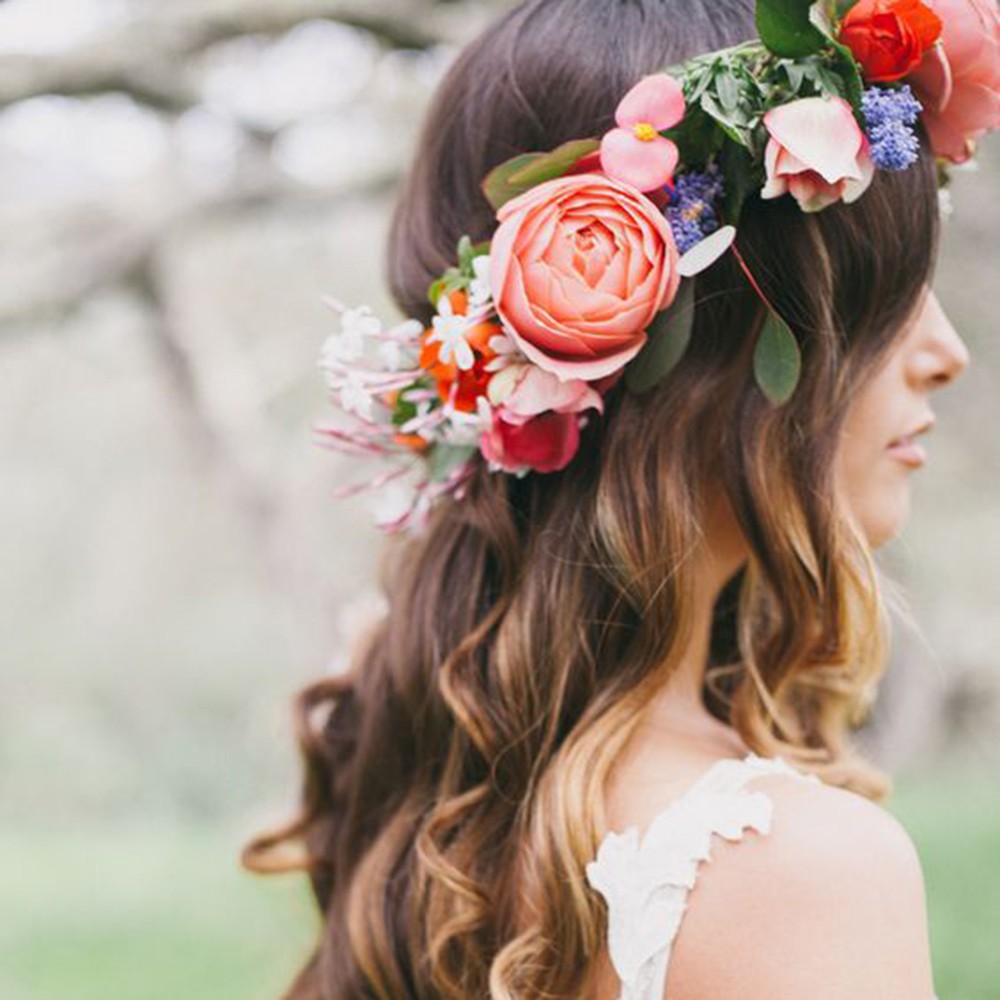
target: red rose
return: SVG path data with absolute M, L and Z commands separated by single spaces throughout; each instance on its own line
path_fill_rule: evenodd
M 927 5 L 919 0 L 860 0 L 845 16 L 838 39 L 850 48 L 868 82 L 899 80 L 920 63 L 926 51 L 934 45 L 942 32 L 942 21 Z
M 483 436 L 480 447 L 483 455 L 492 463 L 507 472 L 520 472 L 532 469 L 538 472 L 554 472 L 563 469 L 574 456 L 578 448 L 580 435 L 578 414 L 572 413 L 547 412 L 519 424 L 510 423 L 499 413 L 494 413 L 492 426 Z

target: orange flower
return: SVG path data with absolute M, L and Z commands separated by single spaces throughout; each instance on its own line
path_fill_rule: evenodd
M 861 66 L 866 79 L 873 82 L 892 81 L 900 79 L 917 66 L 939 37 L 942 30 L 942 21 L 932 9 L 920 0 L 860 0 L 845 16 L 838 40 L 848 46 Z
M 395 442 L 416 452 L 421 452 L 427 449 L 431 445 L 428 440 L 417 434 L 397 434 L 393 437 Z

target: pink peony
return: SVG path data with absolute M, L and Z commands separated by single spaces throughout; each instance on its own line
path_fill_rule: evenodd
M 494 303 L 504 328 L 530 361 L 562 380 L 601 378 L 620 369 L 639 352 L 646 341 L 646 330 L 657 313 L 673 301 L 680 279 L 677 269 L 678 253 L 668 221 L 637 189 L 598 174 L 578 174 L 545 182 L 503 205 L 498 214 L 499 224 L 491 246 L 491 284 Z
M 660 131 L 676 125 L 684 116 L 685 106 L 682 85 L 667 73 L 647 75 L 626 94 L 616 110 L 616 128 L 607 133 L 602 140 L 600 155 L 603 172 L 644 192 L 661 188 L 670 182 L 679 157 L 676 144 L 660 135 Z
M 500 411 L 495 411 L 491 428 L 484 433 L 479 447 L 486 459 L 508 472 L 520 472 L 529 469 L 539 472 L 553 472 L 563 469 L 576 453 L 579 443 L 579 419 L 576 414 L 547 412 L 521 423 L 510 423 Z
M 766 182 L 761 192 L 761 198 L 774 198 L 790 192 L 805 212 L 817 211 L 838 200 L 853 203 L 867 188 L 875 171 L 868 150 L 868 141 L 859 127 L 848 102 L 840 98 L 808 97 L 776 107 L 766 113 L 763 120 L 770 137 L 765 150 Z
M 1000 21 L 995 4 L 989 0 L 935 0 L 934 8 L 943 21 L 941 44 L 927 54 L 917 69 L 907 78 L 925 109 L 922 117 L 935 153 L 956 163 L 967 161 L 973 153 L 976 140 L 988 131 L 1000 126 Z

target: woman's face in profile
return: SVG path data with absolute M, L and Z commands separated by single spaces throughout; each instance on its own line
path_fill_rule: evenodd
M 837 485 L 849 504 L 872 548 L 877 548 L 900 533 L 907 519 L 910 504 L 909 477 L 927 461 L 924 433 L 934 422 L 930 396 L 934 390 L 952 382 L 970 363 L 966 345 L 951 324 L 932 290 L 925 287 L 921 302 L 883 367 L 864 387 L 849 411 L 835 463 Z

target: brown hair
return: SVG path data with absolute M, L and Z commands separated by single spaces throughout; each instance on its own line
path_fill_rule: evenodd
M 804 214 L 791 198 L 748 201 L 739 226 L 738 246 L 770 300 L 789 321 L 804 355 L 801 382 L 788 405 L 773 408 L 755 385 L 750 362 L 763 308 L 730 254 L 698 278 L 695 327 L 686 357 L 659 386 L 638 397 L 617 386 L 607 395 L 607 413 L 586 427 L 578 455 L 562 473 L 519 478 L 477 470 L 465 500 L 441 505 L 424 535 L 391 547 L 384 585 L 390 609 L 343 676 L 323 679 L 300 693 L 295 710 L 305 767 L 304 803 L 295 821 L 248 844 L 243 861 L 256 871 L 307 869 L 324 921 L 323 934 L 288 998 L 526 998 L 579 996 L 589 960 L 604 938 L 606 913 L 583 874 L 605 829 L 602 792 L 608 770 L 642 714 L 643 705 L 675 667 L 690 625 L 690 563 L 708 490 L 725 490 L 751 555 L 717 600 L 704 699 L 759 754 L 778 754 L 829 781 L 880 800 L 889 788 L 884 775 L 854 754 L 847 735 L 865 719 L 887 656 L 887 614 L 870 548 L 833 492 L 833 456 L 851 400 L 886 356 L 932 272 L 938 235 L 934 163 L 922 135 L 921 160 L 906 172 L 880 172 L 859 202 Z M 402 309 L 427 319 L 427 284 L 450 263 L 458 236 L 488 237 L 495 222 L 478 185 L 489 168 L 518 152 L 543 149 L 608 128 L 618 99 L 645 72 L 754 36 L 751 0 L 530 0 L 503 17 L 462 53 L 436 95 L 410 177 L 398 202 L 390 245 L 390 281 Z M 287 842 L 305 845 L 301 861 L 275 861 L 273 849 Z

